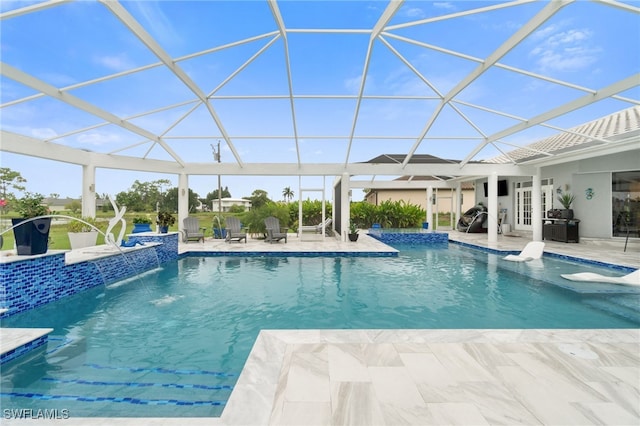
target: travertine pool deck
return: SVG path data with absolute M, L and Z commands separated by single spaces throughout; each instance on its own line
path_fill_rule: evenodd
M 187 421 L 195 425 L 418 425 L 443 424 L 455 425 L 486 424 L 597 424 L 640 425 L 640 329 L 589 329 L 585 330 L 262 330 L 220 418 L 73 418 L 59 422 L 81 425 L 182 425 Z M 270 243 L 250 238 L 247 244 L 209 239 L 203 242 L 180 243 L 180 253 L 216 251 L 229 252 L 374 252 L 392 254 L 395 250 L 363 233 L 355 244 L 330 238 L 320 241 L 300 241 L 292 234 L 287 243 Z M 621 241 L 584 240 L 580 244 L 547 242 L 544 251 L 635 268 L 640 267 L 638 244 L 633 242 L 624 253 Z M 530 239 L 529 235 L 499 236 L 497 243 L 487 243 L 486 234 L 464 234 L 452 231 L 449 239 L 498 250 L 520 251 Z M 3 419 L 8 424 L 34 423 Z M 41 424 L 55 421 L 37 420 Z

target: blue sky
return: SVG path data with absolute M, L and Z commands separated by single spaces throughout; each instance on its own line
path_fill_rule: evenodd
M 289 95 L 284 40 L 268 34 L 278 29 L 267 1 L 204 2 L 138 1 L 121 3 L 205 93 L 215 95 L 211 102 L 244 163 L 298 161 L 294 141 L 289 137 L 294 132 L 289 99 L 229 99 L 224 96 L 261 95 Z M 396 29 L 395 25 L 490 6 L 500 2 L 437 2 L 407 1 L 395 15 L 382 39 L 374 42 L 363 95 L 436 97 L 446 93 L 479 65 L 472 58 L 484 59 L 546 5 L 546 1 Z M 93 2 L 75 2 L 4 20 L 0 28 L 2 61 L 56 87 L 61 88 L 159 62 L 157 58 L 103 5 Z M 638 72 L 640 66 L 638 14 L 582 0 L 563 9 L 500 60 L 502 64 L 597 90 Z M 294 95 L 342 95 L 347 99 L 295 99 L 295 110 L 301 162 L 340 163 L 346 160 L 349 135 L 352 127 L 370 34 L 290 32 L 287 40 Z M 213 162 L 210 145 L 223 138 L 203 105 L 176 124 L 194 105 L 195 95 L 164 67 L 157 67 L 67 92 L 161 136 L 187 162 Z M 61 138 L 66 132 L 103 123 L 99 118 L 54 99 L 43 97 L 5 106 L 37 92 L 2 75 L 0 120 L 2 129 L 86 150 L 169 160 L 170 155 L 136 135 L 109 124 Z M 385 137 L 353 140 L 348 161 L 365 161 L 380 154 L 408 152 L 423 129 L 438 101 L 431 99 L 364 99 L 361 103 L 354 135 Z M 457 96 L 457 100 L 528 119 L 584 95 L 584 92 L 493 67 Z M 371 29 L 388 4 L 382 1 L 284 1 L 277 3 L 287 29 Z M 81 167 L 1 152 L 1 165 L 21 172 L 30 191 L 74 197 L 81 195 Z M 479 143 L 480 133 L 452 109 L 446 107 L 416 152 L 460 160 Z M 223 182 L 235 197 L 249 196 L 254 189 L 265 189 L 273 199 L 281 199 L 282 188 L 289 186 L 297 193 L 298 177 L 224 177 Z M 132 182 L 167 178 L 177 185 L 176 176 L 98 169 L 97 192 L 114 194 L 128 189 Z M 608 99 L 553 120 L 552 125 L 572 127 L 633 105 L 628 102 Z M 518 121 L 460 104 L 459 109 L 487 136 Z M 530 143 L 557 132 L 540 126 L 506 138 L 503 147 Z M 217 176 L 191 176 L 190 187 L 202 196 L 217 188 Z M 189 55 L 252 37 L 257 40 L 188 59 Z M 28 6 L 31 2 L 2 1 L 1 12 Z M 501 153 L 490 145 L 474 159 L 490 158 Z M 222 162 L 235 162 L 233 154 L 223 140 Z M 141 113 L 184 102 L 170 110 L 131 119 Z M 394 50 L 431 83 L 431 88 L 398 58 Z M 262 50 L 255 60 L 224 84 L 243 63 Z M 305 178 L 303 186 L 318 187 L 322 178 Z M 639 100 L 638 87 L 620 95 Z M 208 139 L 184 138 L 205 135 Z

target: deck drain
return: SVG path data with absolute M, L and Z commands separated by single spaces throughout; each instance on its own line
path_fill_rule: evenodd
M 599 359 L 598 354 L 588 349 L 578 346 L 574 344 L 561 344 L 557 346 L 561 351 L 572 356 L 584 359 Z

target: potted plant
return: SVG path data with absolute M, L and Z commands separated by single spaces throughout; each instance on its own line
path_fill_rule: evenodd
M 159 227 L 161 233 L 167 233 L 169 227 L 175 223 L 175 218 L 170 212 L 166 211 L 160 211 L 157 216 L 156 222 Z
M 358 240 L 358 234 L 359 230 L 357 226 L 354 222 L 351 222 L 349 226 L 349 231 L 348 235 L 350 242 L 354 242 Z
M 152 232 L 151 226 L 150 226 L 152 222 L 151 219 L 145 216 L 137 216 L 133 218 L 134 229 L 133 227 L 132 233 L 151 232 Z
M 95 246 L 97 241 L 98 231 L 96 228 L 97 221 L 92 217 L 82 217 L 71 220 L 68 224 L 67 228 L 71 249 L 74 250 L 86 247 Z
M 26 192 L 24 196 L 16 201 L 16 209 L 21 218 L 12 218 L 13 231 L 18 255 L 33 255 L 46 253 L 48 246 L 51 217 L 41 217 L 49 214 L 48 207 L 42 203 L 44 198 L 42 194 Z
M 573 219 L 573 210 L 570 208 L 575 199 L 575 196 L 569 192 L 561 192 L 558 196 L 559 201 L 564 208 L 560 213 L 560 218 L 565 219 L 569 219 L 567 220 Z

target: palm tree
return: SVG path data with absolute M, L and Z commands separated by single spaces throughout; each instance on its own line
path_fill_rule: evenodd
M 285 187 L 283 190 L 282 194 L 285 200 L 286 201 L 290 201 L 294 196 L 294 192 L 292 191 L 290 187 Z

